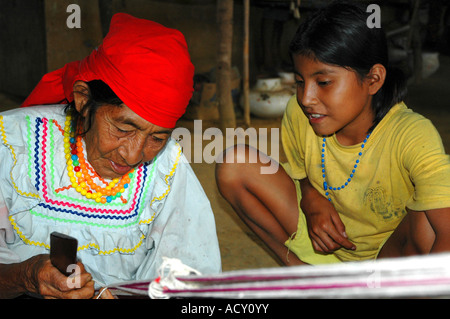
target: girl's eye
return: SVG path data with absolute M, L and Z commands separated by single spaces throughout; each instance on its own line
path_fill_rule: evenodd
M 326 86 L 330 84 L 332 82 L 330 81 L 318 81 L 319 86 Z
M 295 82 L 297 86 L 303 87 L 302 86 L 304 85 L 304 81 L 302 80 L 296 80 Z

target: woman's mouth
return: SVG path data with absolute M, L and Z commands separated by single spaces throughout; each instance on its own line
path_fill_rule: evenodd
M 124 166 L 116 163 L 112 161 L 110 161 L 112 167 L 115 172 L 121 175 L 123 175 L 129 172 L 129 171 L 133 168 L 127 165 Z

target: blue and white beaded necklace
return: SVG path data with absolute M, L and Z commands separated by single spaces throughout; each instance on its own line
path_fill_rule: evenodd
M 364 148 L 366 143 L 371 134 L 372 133 L 368 133 L 361 146 L 361 149 L 358 154 L 358 158 L 356 160 L 352 170 L 349 176 L 346 180 L 341 186 L 335 187 L 328 185 L 326 178 L 325 157 L 326 138 L 324 136 L 322 142 L 321 159 L 321 163 L 323 182 L 323 186 L 327 199 L 331 202 L 330 192 L 328 191 L 335 191 L 343 189 L 348 186 L 355 174 L 359 163 L 360 163 L 360 159 L 363 153 Z

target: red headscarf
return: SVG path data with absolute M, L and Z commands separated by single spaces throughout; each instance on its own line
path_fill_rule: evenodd
M 73 101 L 73 86 L 76 80 L 81 80 L 87 82 L 93 80 L 101 80 L 107 84 L 124 103 L 137 114 L 146 120 L 156 125 L 167 128 L 173 128 L 176 122 L 184 113 L 193 91 L 193 83 L 194 67 L 191 62 L 184 36 L 179 31 L 167 28 L 155 22 L 136 18 L 124 13 L 119 13 L 114 15 L 111 21 L 110 30 L 102 44 L 85 59 L 67 64 L 62 68 L 45 75 L 21 106 L 26 106 L 58 103 L 65 99 Z

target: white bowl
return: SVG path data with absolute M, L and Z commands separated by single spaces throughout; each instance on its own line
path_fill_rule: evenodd
M 273 92 L 268 91 L 264 92 L 260 91 L 250 91 L 249 95 L 250 105 L 250 112 L 254 115 L 260 117 L 266 118 L 270 118 L 279 117 L 283 115 L 288 102 L 291 97 L 294 93 L 286 88 L 282 90 Z
M 282 89 L 281 78 L 264 78 L 260 79 L 257 79 L 254 89 L 254 90 L 263 91 L 277 91 Z

